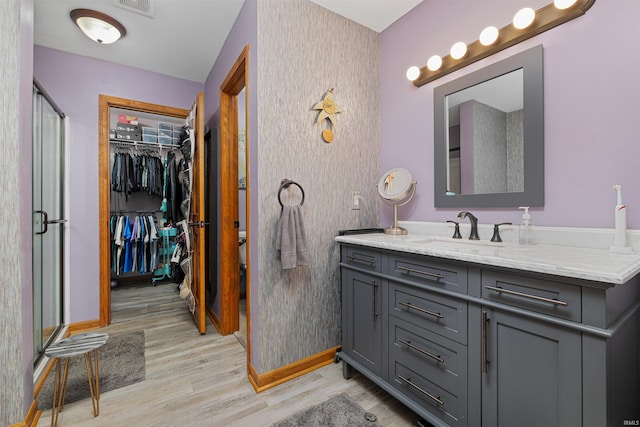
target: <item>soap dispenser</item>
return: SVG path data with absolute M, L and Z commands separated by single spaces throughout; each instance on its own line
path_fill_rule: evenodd
M 519 245 L 534 245 L 534 227 L 531 221 L 531 217 L 529 213 L 529 206 L 525 207 L 518 207 L 524 210 L 522 217 L 522 222 L 519 227 Z

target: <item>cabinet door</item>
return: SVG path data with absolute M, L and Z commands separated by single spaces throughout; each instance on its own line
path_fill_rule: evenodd
M 528 426 L 537 427 L 582 425 L 581 348 L 581 337 L 580 333 L 534 320 L 498 311 L 482 309 L 482 350 L 483 387 L 482 392 L 482 417 L 484 426 Z
M 343 307 L 343 314 L 346 327 L 343 345 L 347 354 L 377 375 L 381 375 L 381 365 L 382 349 L 381 345 L 382 329 L 381 321 L 382 297 L 382 281 L 378 278 L 354 271 L 347 271 L 343 290 L 346 294 L 345 297 L 346 307 Z

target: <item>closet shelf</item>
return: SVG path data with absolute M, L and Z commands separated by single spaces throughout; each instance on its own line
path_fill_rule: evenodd
M 180 145 L 176 144 L 163 144 L 155 142 L 137 141 L 128 140 L 122 139 L 110 139 L 110 142 L 113 143 L 134 146 L 140 145 L 142 146 L 146 146 L 166 148 L 180 148 Z

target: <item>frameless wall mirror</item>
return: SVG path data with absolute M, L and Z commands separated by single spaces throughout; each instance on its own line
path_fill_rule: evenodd
M 434 159 L 435 207 L 495 207 L 544 206 L 544 142 L 542 45 L 535 47 L 445 84 L 434 89 Z

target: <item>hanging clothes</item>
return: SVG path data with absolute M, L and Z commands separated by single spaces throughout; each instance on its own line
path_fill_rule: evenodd
M 127 202 L 131 193 L 145 191 L 149 196 L 156 197 L 162 197 L 163 190 L 164 168 L 162 160 L 159 156 L 149 155 L 133 155 L 123 152 L 116 152 L 114 158 L 111 175 L 111 190 L 118 193 L 125 193 Z
M 118 276 L 123 273 L 149 273 L 155 271 L 158 267 L 158 257 L 160 241 L 155 215 L 141 215 L 130 217 L 123 215 L 112 215 L 110 221 L 113 226 L 111 246 L 112 246 L 112 262 L 111 269 Z
M 123 272 L 132 272 L 132 263 L 133 265 L 132 254 L 131 241 L 130 241 L 132 233 L 129 217 L 125 217 L 124 223 L 123 234 L 122 233 L 124 244 L 125 249 L 124 260 L 124 265 Z
M 175 153 L 171 151 L 167 154 L 166 178 L 167 182 L 165 194 L 165 197 L 167 201 L 167 209 L 165 215 L 167 221 L 174 224 L 183 219 L 180 212 L 180 205 L 182 201 L 182 191 L 178 179 L 178 167 Z
M 159 236 L 155 222 L 154 218 L 152 216 L 148 216 L 148 219 L 150 227 L 150 231 L 149 235 L 150 239 L 149 250 L 150 257 L 149 258 L 149 267 L 150 271 L 155 271 L 158 267 L 158 248 Z
M 182 193 L 178 175 L 179 159 L 183 156 L 178 152 L 168 149 L 165 162 L 162 157 L 165 147 L 153 146 L 141 144 L 112 144 L 113 149 L 110 187 L 112 192 L 118 193 L 118 197 L 112 197 L 112 215 L 110 219 L 111 269 L 115 277 L 127 273 L 153 273 L 153 280 L 161 276 L 157 270 L 162 267 L 160 262 L 161 254 L 160 247 L 162 243 L 156 215 L 152 213 L 160 208 L 160 200 L 165 197 L 171 212 L 165 212 L 165 218 L 174 223 L 182 219 L 179 208 L 182 201 Z M 128 204 L 133 193 L 137 193 L 134 207 L 146 202 L 141 197 L 143 193 L 151 199 L 158 198 L 150 211 L 118 211 L 121 202 Z M 125 212 L 135 213 L 127 216 Z
M 125 217 L 120 216 L 117 221 L 116 228 L 114 234 L 115 244 L 117 248 L 116 250 L 115 267 L 115 272 L 119 275 L 121 274 L 123 267 L 123 251 L 125 242 L 123 237 Z

